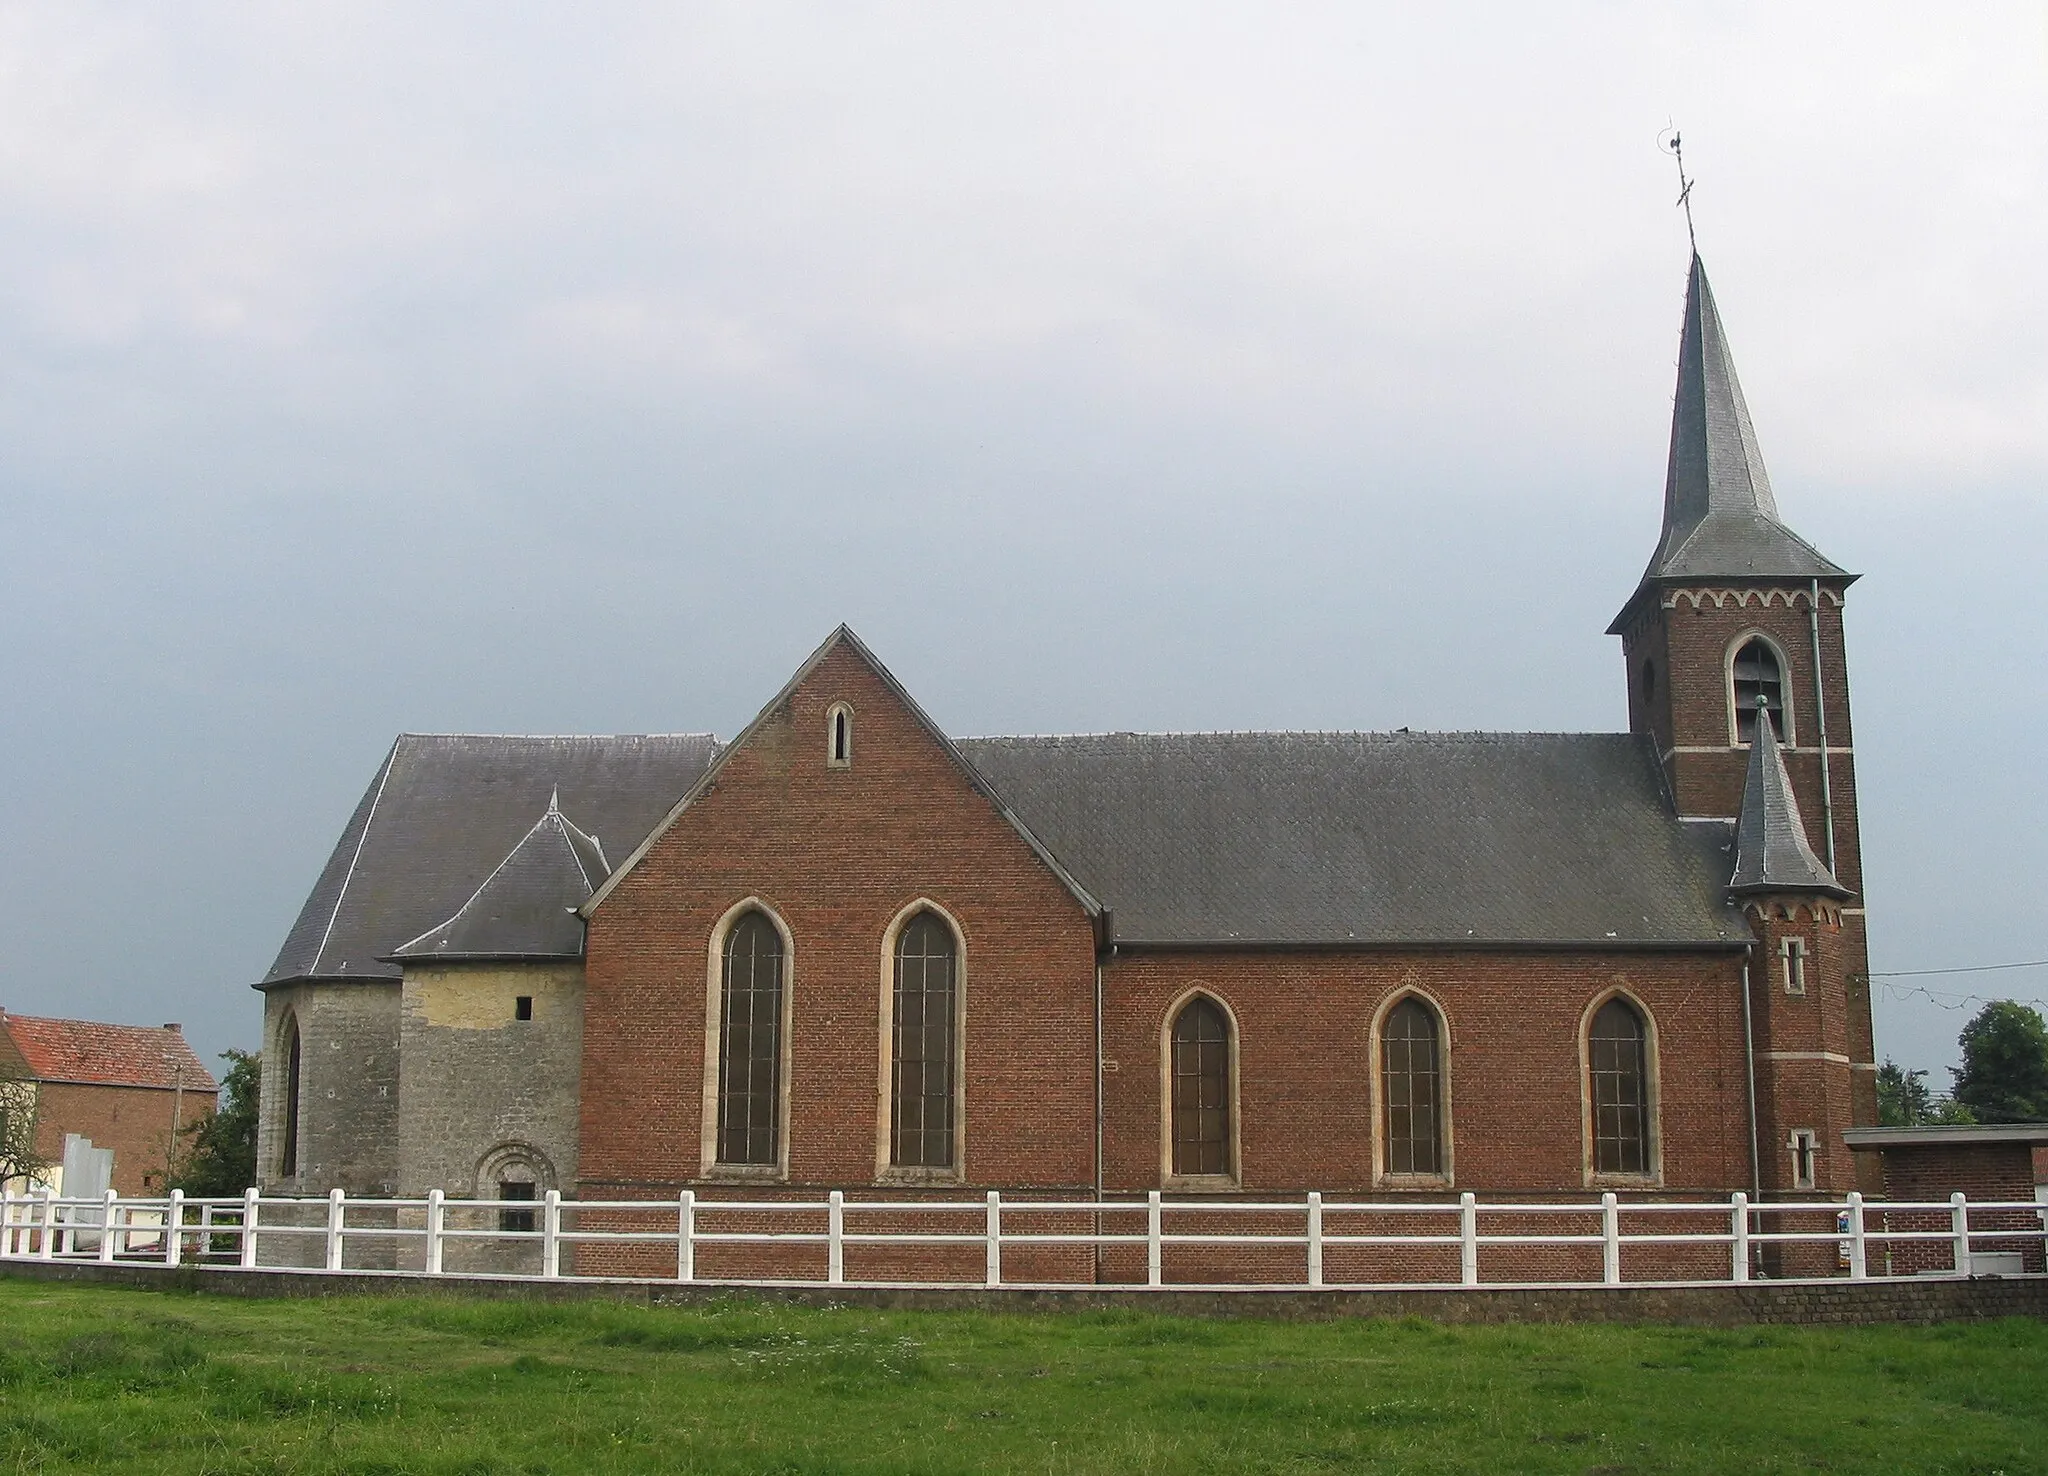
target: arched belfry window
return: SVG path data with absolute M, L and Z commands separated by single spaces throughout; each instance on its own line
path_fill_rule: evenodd
M 1172 1173 L 1177 1176 L 1231 1174 L 1231 1028 L 1228 1016 L 1215 1001 L 1198 995 L 1183 1007 L 1173 1021 L 1170 1034 Z
M 1441 1034 L 1436 1014 L 1425 1002 L 1412 996 L 1399 1002 L 1388 1014 L 1381 1030 L 1384 1170 L 1391 1174 L 1443 1174 L 1443 1098 Z
M 853 731 L 853 711 L 847 703 L 836 703 L 827 712 L 827 767 L 850 768 L 852 761 Z
M 723 940 L 716 1157 L 722 1164 L 773 1165 L 778 1162 L 780 1143 L 780 1088 L 785 952 L 780 932 L 765 914 L 751 910 L 734 922 Z
M 1652 1130 L 1649 1095 L 1648 1028 L 1642 1015 L 1627 1001 L 1616 996 L 1601 1006 L 1590 1023 L 1588 1045 L 1594 1166 L 1595 1173 L 1637 1175 L 1650 1173 Z
M 955 1107 L 958 989 L 958 950 L 952 929 L 934 912 L 919 912 L 898 931 L 894 947 L 892 1008 L 890 1164 L 896 1167 L 942 1169 L 956 1167 Z
M 302 1053 L 301 1034 L 295 1015 L 286 1015 L 281 1032 L 285 1067 L 282 1112 L 282 1143 L 279 1167 L 280 1176 L 290 1178 L 298 1173 L 298 1144 L 301 1097 L 301 1075 Z
M 1776 735 L 1781 742 L 1791 742 L 1786 717 L 1784 676 L 1778 652 L 1761 637 L 1752 637 L 1735 652 L 1731 669 L 1735 727 L 1738 743 L 1747 746 L 1754 737 L 1759 699 L 1769 713 Z

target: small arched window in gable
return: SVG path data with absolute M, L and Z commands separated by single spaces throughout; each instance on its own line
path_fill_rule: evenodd
M 780 1076 L 784 977 L 784 951 L 781 935 L 768 916 L 751 910 L 734 923 L 723 940 L 717 1138 L 717 1161 L 728 1164 L 773 1165 L 779 1161 Z
M 853 714 L 851 706 L 843 702 L 834 704 L 827 712 L 827 767 L 846 768 L 852 766 Z
M 1420 999 L 1409 997 L 1390 1010 L 1382 1029 L 1382 1075 L 1386 1172 L 1394 1174 L 1442 1174 L 1443 1166 L 1440 1032 L 1434 1011 Z
M 294 1177 L 298 1171 L 298 1137 L 301 1091 L 301 1035 L 295 1016 L 289 1014 L 284 1021 L 285 1075 L 282 1114 L 282 1142 L 279 1171 L 281 1177 Z
M 1790 742 L 1785 707 L 1784 677 L 1778 654 L 1771 645 L 1760 637 L 1752 637 L 1735 653 L 1731 670 L 1735 725 L 1738 743 L 1747 746 L 1754 737 L 1759 699 L 1769 713 L 1776 735 L 1781 742 Z
M 1619 996 L 1604 1003 L 1592 1019 L 1588 1041 L 1595 1172 L 1600 1174 L 1649 1174 L 1651 1130 L 1648 1090 L 1647 1026 L 1637 1009 Z
M 1174 1019 L 1171 1034 L 1171 1063 L 1172 1172 L 1178 1176 L 1231 1174 L 1231 1033 L 1228 1017 L 1215 1001 L 1198 996 L 1188 1002 Z

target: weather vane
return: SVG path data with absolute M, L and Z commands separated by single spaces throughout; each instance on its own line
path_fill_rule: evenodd
M 1697 254 L 1697 241 L 1690 206 L 1690 196 L 1694 182 L 1684 171 L 1681 134 L 1668 123 L 1667 127 L 1659 137 L 1659 146 L 1661 150 L 1673 156 L 1676 161 L 1681 185 L 1681 191 L 1675 203 L 1684 210 L 1690 244 L 1695 255 Z

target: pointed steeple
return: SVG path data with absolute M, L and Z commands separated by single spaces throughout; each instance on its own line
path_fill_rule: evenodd
M 1678 578 L 1758 576 L 1801 579 L 1843 577 L 1846 573 L 1780 522 L 1778 510 L 1717 307 L 1700 258 L 1695 253 L 1691 263 L 1672 428 L 1662 538 L 1645 577 Z
M 1736 862 L 1729 886 L 1734 893 L 1817 892 L 1843 897 L 1851 895 L 1811 849 L 1795 795 L 1779 751 L 1775 728 L 1768 711 L 1760 699 L 1736 834 Z

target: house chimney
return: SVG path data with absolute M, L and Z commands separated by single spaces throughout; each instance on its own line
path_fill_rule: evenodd
M 165 1022 L 162 1027 L 164 1030 L 175 1033 L 181 1033 L 181 1024 L 178 1022 Z

